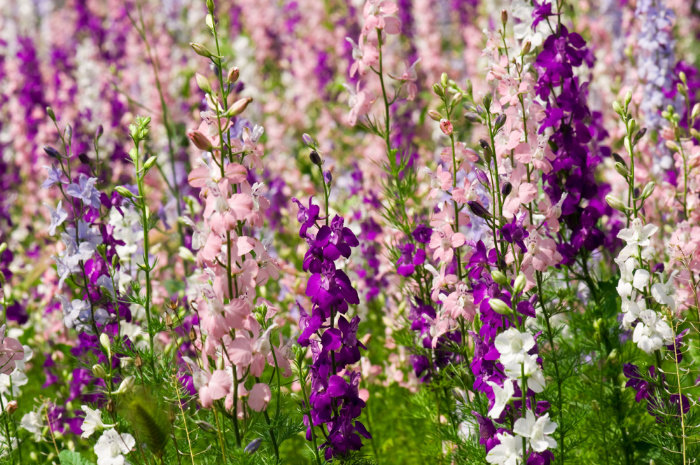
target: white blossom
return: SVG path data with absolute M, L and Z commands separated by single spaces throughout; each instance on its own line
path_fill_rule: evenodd
M 520 363 L 528 356 L 527 352 L 531 350 L 535 345 L 534 337 L 528 332 L 521 332 L 517 329 L 512 327 L 497 336 L 495 340 L 495 346 L 500 354 L 500 360 L 503 364 Z
M 521 463 L 522 453 L 522 441 L 520 437 L 515 437 L 506 433 L 504 434 L 498 433 L 497 437 L 500 443 L 490 450 L 486 457 L 486 461 L 491 464 L 498 465 L 516 465 Z
M 549 420 L 549 414 L 546 414 L 537 419 L 532 411 L 528 410 L 525 417 L 517 420 L 514 425 L 513 432 L 528 439 L 532 449 L 537 452 L 542 452 L 549 448 L 554 448 L 558 445 L 553 438 L 549 437 L 557 429 L 557 424 Z
M 94 446 L 94 451 L 97 456 L 97 465 L 125 465 L 125 460 L 124 454 L 129 453 L 136 443 L 135 439 L 129 433 L 120 434 L 113 428 L 105 431 Z
M 640 315 L 641 320 L 637 325 L 633 334 L 633 340 L 638 346 L 642 350 L 649 354 L 659 349 L 664 345 L 672 344 L 673 333 L 667 322 L 660 318 L 658 314 L 652 310 L 644 310 Z
M 502 388 L 495 383 L 487 380 L 487 384 L 492 387 L 494 394 L 494 404 L 488 412 L 488 416 L 495 419 L 499 417 L 514 394 L 514 390 L 513 381 L 510 379 L 506 379 Z

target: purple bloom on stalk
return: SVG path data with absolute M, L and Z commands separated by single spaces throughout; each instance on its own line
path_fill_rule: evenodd
M 533 5 L 534 5 L 532 30 L 535 31 L 539 23 L 544 20 L 545 21 L 551 16 L 555 16 L 552 12 L 552 4 L 544 0 L 540 3 L 537 2 L 537 0 L 534 0 Z
M 411 275 L 415 270 L 415 266 L 421 265 L 425 262 L 426 254 L 424 249 L 416 249 L 415 244 L 409 243 L 401 247 L 402 253 L 397 263 L 397 273 L 402 276 L 407 277 Z
M 367 349 L 357 338 L 360 319 L 356 315 L 349 321 L 343 316 L 338 317 L 338 327 L 333 327 L 336 315 L 346 313 L 350 305 L 359 304 L 359 296 L 345 272 L 337 269 L 334 262 L 341 257 L 349 258 L 353 247 L 357 247 L 360 243 L 350 229 L 344 226 L 344 219 L 336 215 L 331 222 L 320 227 L 315 236 L 307 230 L 314 226 L 321 210 L 309 200 L 309 208 L 304 207 L 297 199 L 292 199 L 299 207 L 297 218 L 301 224 L 300 236 L 306 239 L 310 247 L 304 258 L 304 270 L 312 273 L 307 284 L 306 293 L 313 305 L 311 316 L 300 306 L 300 317 L 299 326 L 302 332 L 298 339 L 299 345 L 311 347 L 312 363 L 309 368 L 311 376 L 311 393 L 309 397 L 312 425 L 305 415 L 304 422 L 307 427 L 306 439 L 311 440 L 314 426 L 324 426 L 328 432 L 325 442 L 321 445 L 326 459 L 346 456 L 349 452 L 360 450 L 362 443 L 361 437 L 371 438 L 363 424 L 356 419 L 360 416 L 365 403 L 359 396 L 360 373 L 348 373 L 349 382 L 342 374 L 348 365 L 356 364 L 361 358 L 360 349 Z
M 418 242 L 424 244 L 430 242 L 432 234 L 432 228 L 424 224 L 419 224 L 412 233 L 413 238 Z
M 523 253 L 527 252 L 527 247 L 525 246 L 524 239 L 529 237 L 529 233 L 524 229 L 523 224 L 525 217 L 525 213 L 518 218 L 514 217 L 511 222 L 503 226 L 500 230 L 501 236 L 508 242 L 512 244 L 515 243 L 520 247 Z
M 89 178 L 84 174 L 81 173 L 78 180 L 78 183 L 71 183 L 66 189 L 67 194 L 73 197 L 81 200 L 86 204 L 91 206 L 94 208 L 99 209 L 101 204 L 99 191 L 94 186 L 97 181 L 97 178 Z

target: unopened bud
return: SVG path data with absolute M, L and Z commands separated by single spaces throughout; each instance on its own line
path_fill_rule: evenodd
M 105 409 L 109 414 L 113 414 L 116 410 L 116 404 L 113 399 L 110 398 L 107 402 Z
M 134 197 L 133 193 L 127 188 L 123 186 L 119 186 L 115 187 L 115 189 L 121 196 L 125 198 L 130 199 Z
M 478 202 L 476 201 L 468 201 L 467 203 L 470 210 L 473 214 L 477 216 L 482 218 L 486 218 L 490 217 L 490 213 Z
M 262 442 L 262 438 L 257 438 L 252 441 L 245 447 L 244 451 L 249 454 L 252 454 L 256 452 L 260 446 Z
M 494 270 L 491 274 L 493 281 L 504 286 L 509 284 L 508 280 L 505 274 L 502 272 L 498 270 Z
M 192 130 L 187 132 L 188 137 L 198 149 L 206 151 L 212 151 L 213 146 L 210 140 L 203 134 L 197 130 Z
M 103 379 L 107 377 L 107 373 L 103 366 L 102 365 L 96 364 L 92 366 L 92 372 L 94 377 L 98 378 Z
M 678 145 L 673 141 L 672 140 L 668 140 L 665 142 L 665 146 L 669 149 L 674 151 L 678 151 L 679 149 Z
M 113 393 L 116 394 L 124 394 L 129 392 L 132 391 L 135 385 L 135 380 L 134 376 L 129 376 L 123 380 L 120 385 L 118 389 Z
M 304 133 L 302 136 L 302 139 L 305 145 L 310 148 L 314 148 L 318 145 L 316 141 L 313 137 L 308 134 Z
M 232 117 L 241 114 L 254 99 L 251 97 L 245 97 L 234 102 L 232 106 L 228 110 L 226 113 L 226 117 Z
M 150 158 L 144 163 L 143 169 L 146 171 L 150 170 L 155 164 L 157 160 L 157 157 L 154 156 Z
M 501 194 L 505 197 L 507 197 L 512 191 L 512 184 L 509 182 L 505 182 L 501 189 Z
M 617 162 L 616 162 L 614 166 L 616 171 L 622 176 L 626 178 L 629 176 L 629 171 L 627 167 L 621 163 Z
M 143 362 L 142 358 L 138 352 L 134 360 L 134 364 L 137 369 L 142 367 L 143 366 Z
M 227 77 L 227 81 L 230 83 L 235 83 L 239 79 L 240 71 L 238 67 L 237 66 L 233 66 L 228 70 Z
M 442 87 L 438 84 L 437 83 L 433 85 L 433 89 L 436 95 L 442 97 L 444 96 L 444 92 Z
M 428 113 L 429 117 L 435 121 L 440 121 L 444 118 L 442 116 L 438 111 L 434 110 L 429 110 Z
M 310 152 L 309 158 L 310 156 L 310 160 L 314 165 L 321 166 L 322 164 L 322 160 L 320 156 L 317 151 L 314 150 Z
M 508 20 L 508 13 L 506 9 L 502 9 L 501 14 L 501 20 L 502 24 L 506 24 Z
M 443 72 L 441 75 L 440 83 L 442 87 L 447 87 L 448 83 L 448 76 L 447 74 Z
M 52 158 L 60 158 L 60 153 L 54 148 L 49 146 L 45 146 L 43 149 L 48 156 Z
M 12 400 L 7 403 L 5 410 L 9 415 L 11 415 L 17 410 L 18 406 L 18 404 L 16 400 Z
M 522 48 L 521 55 L 525 55 L 529 53 L 532 45 L 530 41 L 526 41 Z
M 503 315 L 507 315 L 513 312 L 512 311 L 511 308 L 503 301 L 494 297 L 489 300 L 489 304 L 492 310 L 499 314 Z
M 627 166 L 625 161 L 624 160 L 618 153 L 614 152 L 612 155 L 612 156 L 615 161 L 616 162 L 621 164 L 626 167 Z
M 630 90 L 628 90 L 625 96 L 625 104 L 627 107 L 631 103 L 632 97 L 632 91 Z
M 208 11 L 213 13 L 214 9 L 214 4 L 213 0 L 206 0 L 206 4 Z
M 201 90 L 206 93 L 211 93 L 212 91 L 211 85 L 208 79 L 203 75 L 199 73 L 195 73 L 195 77 L 196 81 L 197 84 L 200 89 Z
M 56 120 L 55 114 L 51 107 L 46 107 L 46 110 L 47 114 L 51 120 L 55 122 Z
M 697 103 L 693 106 L 691 114 L 691 118 L 695 119 L 696 118 L 700 115 L 700 103 Z
M 616 210 L 623 212 L 627 210 L 628 209 L 626 205 L 619 199 L 613 195 L 611 194 L 607 194 L 609 195 L 606 195 L 605 199 L 609 206 Z
M 642 128 L 635 134 L 634 139 L 634 144 L 632 145 L 636 145 L 646 133 L 647 132 L 647 128 Z
M 111 353 L 111 343 L 109 337 L 106 333 L 102 333 L 99 338 L 100 343 L 103 348 L 104 348 L 108 355 L 108 357 L 110 360 L 112 356 Z
M 190 43 L 190 45 L 195 52 L 196 53 L 201 56 L 207 58 L 211 58 L 212 56 L 211 52 L 203 45 L 198 43 Z
M 199 420 L 201 421 L 195 421 L 195 424 L 200 427 L 203 431 L 210 433 L 217 431 L 217 430 L 214 426 L 209 423 L 205 421 Z
M 651 196 L 654 191 L 655 187 L 655 182 L 651 181 L 650 182 L 646 184 L 641 195 L 642 199 L 645 199 Z
M 519 273 L 514 282 L 513 289 L 515 293 L 516 294 L 517 294 L 523 291 L 527 282 L 526 276 L 522 273 Z
M 621 106 L 617 101 L 613 101 L 612 105 L 613 109 L 617 114 L 621 115 L 623 111 L 622 107 Z
M 494 124 L 496 130 L 500 129 L 505 123 L 507 118 L 505 114 L 499 114 Z

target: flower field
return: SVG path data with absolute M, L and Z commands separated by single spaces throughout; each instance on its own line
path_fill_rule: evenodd
M 33 0 L 0 2 L 0 464 L 121 465 L 430 465 L 700 464 L 700 5 L 687 0 Z

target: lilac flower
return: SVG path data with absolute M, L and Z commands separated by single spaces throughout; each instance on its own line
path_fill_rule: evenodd
M 91 206 L 94 208 L 99 209 L 101 204 L 100 199 L 100 193 L 94 186 L 97 181 L 97 178 L 89 178 L 84 174 L 81 173 L 77 184 L 75 183 L 70 184 L 66 189 L 67 194 L 73 197 L 81 200 L 86 204 Z
M 424 224 L 419 224 L 412 233 L 413 238 L 420 243 L 425 244 L 429 242 L 432 235 L 432 228 Z
M 415 244 L 409 243 L 401 247 L 402 253 L 397 263 L 397 273 L 402 276 L 407 277 L 411 275 L 415 270 L 415 266 L 421 265 L 425 262 L 426 254 L 424 249 L 416 249 Z

